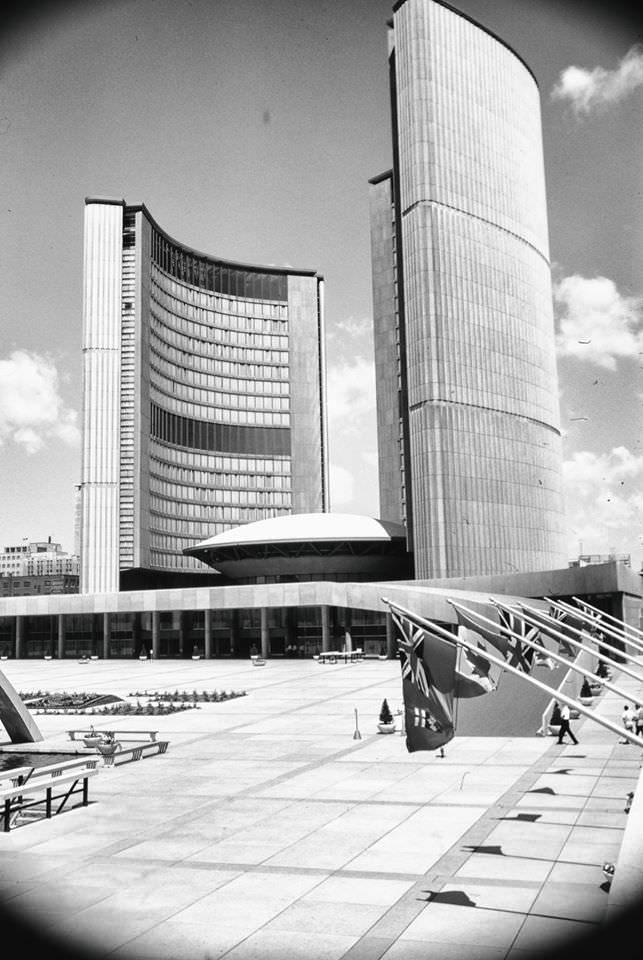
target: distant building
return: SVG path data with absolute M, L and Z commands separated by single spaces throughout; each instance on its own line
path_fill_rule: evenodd
M 578 558 L 569 561 L 568 566 L 575 567 L 602 564 L 612 562 L 620 562 L 631 568 L 631 554 L 622 554 L 610 553 L 606 555 L 590 554 L 579 555 Z
M 64 552 L 60 543 L 54 543 L 50 537 L 45 541 L 30 541 L 26 539 L 17 545 L 5 546 L 0 553 L 0 579 L 7 576 L 24 577 L 49 577 L 63 575 L 79 578 L 79 558 L 77 554 L 70 555 Z M 47 592 L 42 589 L 37 592 Z
M 539 87 L 527 65 L 505 42 L 467 16 L 436 0 L 397 0 L 388 36 L 392 112 L 393 169 L 370 180 L 372 261 L 381 519 L 405 524 L 416 578 L 449 578 L 552 569 L 565 565 L 562 463 Z
M 315 271 L 256 266 L 222 260 L 194 250 L 171 238 L 142 205 L 128 206 L 124 201 L 88 198 L 85 206 L 83 347 L 84 367 L 83 441 L 80 514 L 81 592 L 103 593 L 152 585 L 184 585 L 212 580 L 212 571 L 184 551 L 198 542 L 240 524 L 298 512 L 323 512 L 329 510 L 323 322 L 323 280 Z
M 9 574 L 0 577 L 0 597 L 19 597 L 62 594 L 77 594 L 79 590 L 79 574 L 69 574 L 59 573 L 38 575 L 20 574 L 22 575 Z

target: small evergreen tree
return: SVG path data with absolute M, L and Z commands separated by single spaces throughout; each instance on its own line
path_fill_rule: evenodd
M 379 720 L 380 723 L 386 723 L 388 724 L 393 722 L 393 716 L 390 709 L 386 697 L 382 703 L 380 711 Z

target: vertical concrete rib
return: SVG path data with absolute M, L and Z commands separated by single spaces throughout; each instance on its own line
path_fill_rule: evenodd
M 85 209 L 83 314 L 83 435 L 81 489 L 81 567 L 80 590 L 84 593 L 100 593 L 117 591 L 119 586 L 118 534 L 120 402 L 121 294 L 123 202 L 87 202 Z

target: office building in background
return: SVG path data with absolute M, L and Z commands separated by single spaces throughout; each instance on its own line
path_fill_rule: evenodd
M 105 593 L 142 586 L 181 585 L 213 572 L 183 550 L 236 525 L 295 512 L 322 512 L 328 509 L 325 379 L 323 345 L 323 279 L 314 271 L 260 267 L 226 261 L 191 249 L 169 237 L 142 205 L 130 206 L 121 200 L 88 198 L 85 207 L 83 345 L 84 364 L 82 472 L 80 494 L 81 593 Z
M 393 170 L 370 180 L 371 230 L 381 519 L 405 524 L 417 580 L 555 569 L 565 565 L 561 443 L 539 90 L 530 69 L 506 43 L 463 14 L 435 0 L 403 0 L 396 5 L 389 29 L 389 60 L 392 112 Z

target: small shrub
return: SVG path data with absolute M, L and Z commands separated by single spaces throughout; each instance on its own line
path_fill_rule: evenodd
M 379 723 L 393 723 L 393 716 L 392 714 L 386 698 L 385 698 L 382 703 L 379 716 Z

